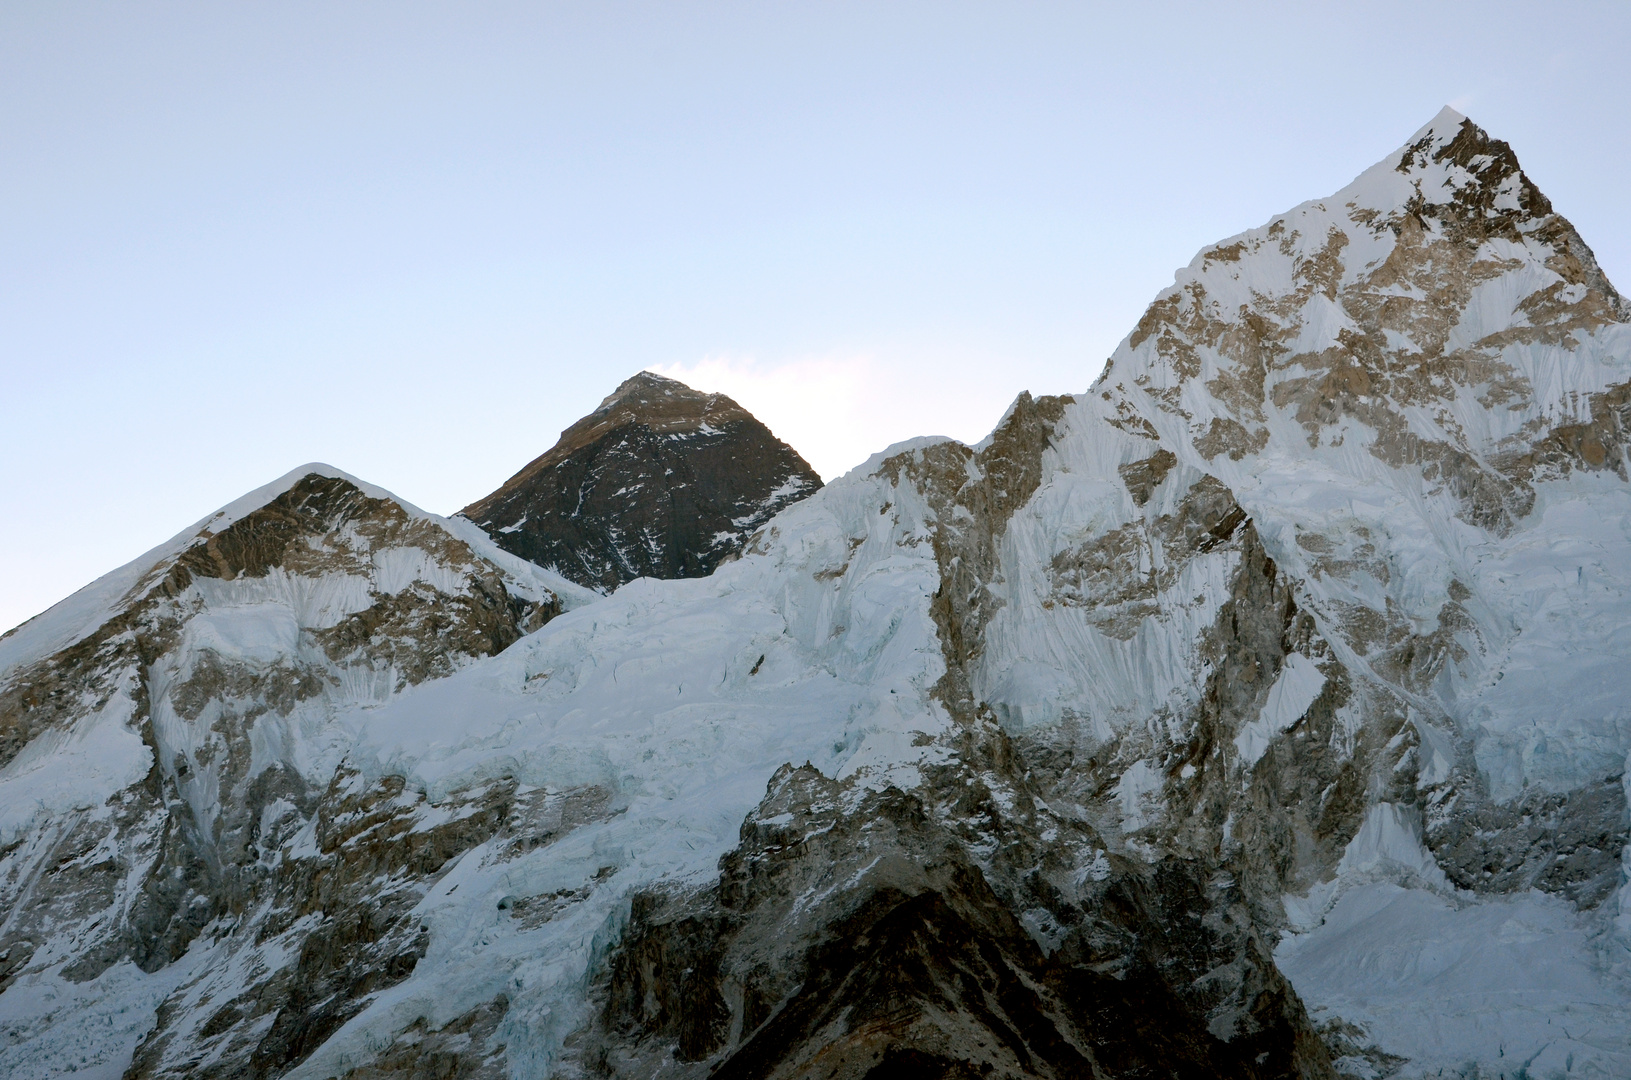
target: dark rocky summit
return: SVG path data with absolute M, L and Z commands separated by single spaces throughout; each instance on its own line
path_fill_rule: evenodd
M 625 381 L 591 413 L 563 432 L 556 446 L 521 470 L 496 491 L 462 510 L 503 548 L 591 588 L 610 590 L 637 577 L 675 578 L 704 576 L 741 548 L 751 534 L 783 508 L 819 490 L 822 480 L 801 456 L 728 396 L 698 392 L 678 381 L 643 372 Z

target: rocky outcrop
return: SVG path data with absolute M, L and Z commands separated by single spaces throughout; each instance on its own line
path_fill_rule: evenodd
M 277 872 L 261 874 L 224 919 L 216 912 L 211 950 L 221 959 L 184 983 L 159 1006 L 155 1025 L 136 1049 L 127 1077 L 278 1077 L 303 1061 L 377 994 L 407 979 L 425 955 L 430 932 L 413 910 L 450 867 L 472 850 L 487 845 L 499 859 L 548 844 L 605 811 L 605 793 L 590 790 L 559 795 L 523 790 L 510 778 L 449 794 L 433 804 L 392 775 L 370 784 L 353 770 L 341 768 L 328 789 L 305 800 L 309 814 L 260 839 Z M 492 1076 L 498 1066 L 485 1044 L 507 1008 L 502 996 L 433 1030 L 415 1024 L 360 1075 L 391 1075 L 417 1067 L 428 1056 L 434 1076 Z
M 1323 1045 L 1247 921 L 1205 896 L 1219 889 L 1178 861 L 1145 866 L 1106 852 L 1102 839 L 1080 821 L 1052 813 L 1027 784 L 1025 766 L 998 730 L 970 731 L 961 763 L 938 770 L 919 791 L 861 791 L 807 768 L 782 770 L 742 829 L 742 843 L 722 860 L 718 886 L 699 894 L 645 893 L 635 896 L 625 937 L 607 969 L 598 1024 L 580 1048 L 598 1071 L 612 1076 L 817 1077 L 1324 1077 L 1332 1075 Z
M 675 380 L 643 372 L 627 380 L 592 413 L 565 430 L 556 445 L 492 493 L 462 510 L 507 550 L 589 587 L 607 591 L 637 577 L 675 578 L 703 576 L 740 550 L 747 538 L 784 507 L 819 490 L 822 480 L 797 453 L 728 396 L 700 393 Z

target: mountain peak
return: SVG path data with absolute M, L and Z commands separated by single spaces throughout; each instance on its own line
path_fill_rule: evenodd
M 614 399 L 642 391 L 654 391 L 672 394 L 702 394 L 681 381 L 646 370 L 642 370 L 621 383 L 607 400 Z
M 704 575 L 740 548 L 750 534 L 782 508 L 820 488 L 820 478 L 801 457 L 740 405 L 723 394 L 700 392 L 676 380 L 644 370 L 620 384 L 594 411 L 564 430 L 555 446 L 525 467 L 499 489 L 461 512 L 488 532 L 501 547 L 590 587 L 608 590 L 639 576 L 667 578 Z
M 724 401 L 735 407 L 734 402 L 722 395 L 699 391 L 678 380 L 647 371 L 642 371 L 619 384 L 612 394 L 608 395 L 590 416 L 595 416 L 608 409 L 621 405 L 638 409 L 660 408 L 664 406 L 689 405 L 698 409 L 705 409 L 712 400 Z
M 1445 105 L 1427 124 L 1422 127 L 1407 141 L 1406 146 L 1412 145 L 1426 138 L 1441 136 L 1451 139 L 1461 129 L 1462 125 L 1470 122 L 1468 117 L 1450 105 Z
M 1311 201 L 1202 252 L 1152 306 L 1113 358 L 1107 377 L 1151 426 L 1232 484 L 1251 486 L 1257 465 L 1229 463 L 1327 454 L 1333 468 L 1366 470 L 1377 463 L 1413 473 L 1456 516 L 1479 527 L 1507 531 L 1534 506 L 1536 482 L 1578 469 L 1624 472 L 1614 390 L 1599 380 L 1596 356 L 1619 338 L 1599 335 L 1627 321 L 1627 307 L 1571 224 L 1525 176 L 1512 149 L 1454 110 L 1445 109 L 1403 146 L 1328 198 Z
M 1425 206 L 1456 206 L 1464 217 L 1478 216 L 1489 219 L 1551 215 L 1552 204 L 1524 175 L 1515 153 L 1506 142 L 1493 138 L 1468 117 L 1446 106 L 1399 151 L 1393 170 L 1410 181 L 1420 194 L 1405 202 Z
M 680 381 L 643 370 L 623 382 L 590 413 L 563 431 L 557 445 L 547 454 L 527 467 L 533 470 L 555 454 L 554 460 L 600 437 L 613 428 L 632 422 L 644 424 L 666 433 L 694 431 L 728 422 L 754 419 L 750 413 L 726 395 L 699 391 Z

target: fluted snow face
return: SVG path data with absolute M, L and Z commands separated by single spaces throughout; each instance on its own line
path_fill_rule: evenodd
M 1174 580 L 1142 620 L 1108 625 L 1105 604 L 1088 612 L 1045 580 L 1047 567 L 1077 542 L 1162 513 L 1194 472 L 1216 476 L 1233 493 L 1345 664 L 1404 691 L 1426 722 L 1448 724 L 1477 741 L 1479 762 L 1500 799 L 1535 784 L 1561 791 L 1622 764 L 1631 745 L 1631 701 L 1620 665 L 1631 652 L 1631 504 L 1626 497 L 1631 325 L 1582 241 L 1523 176 L 1509 150 L 1448 109 L 1400 149 L 1339 192 L 1202 252 L 1150 308 L 1092 393 L 1075 405 L 1050 456 L 1050 479 L 1010 529 L 1005 565 L 1011 604 L 997 620 L 985 666 L 988 692 L 1028 717 L 1048 719 L 1077 702 L 1105 723 L 1121 705 L 1148 712 L 1185 683 L 1167 640 L 1193 637 L 1192 629 L 1155 627 L 1206 615 L 1217 590 Z M 1160 451 L 1176 458 L 1148 506 L 1139 505 L 1117 472 Z M 1434 670 L 1398 657 L 1401 643 L 1437 634 L 1448 639 Z M 1125 565 L 1138 574 L 1165 567 L 1161 550 L 1147 546 Z M 1183 572 L 1205 577 L 1205 561 Z

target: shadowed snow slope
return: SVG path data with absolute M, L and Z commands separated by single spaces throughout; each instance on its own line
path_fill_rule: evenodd
M 1631 747 L 1631 325 L 1584 243 L 1521 173 L 1510 150 L 1449 109 L 1346 189 L 1204 251 L 1151 306 L 1089 393 L 1018 401 L 978 447 L 932 438 L 894 447 L 770 520 L 708 578 L 636 581 L 600 598 L 499 552 L 470 522 L 436 520 L 327 469 L 300 471 L 0 640 L 0 798 L 8 846 L 0 852 L 0 1064 L 9 1076 L 92 1075 L 382 1077 L 433 1064 L 439 1076 L 815 1077 L 954 1076 L 1631 1076 L 1626 766 Z

